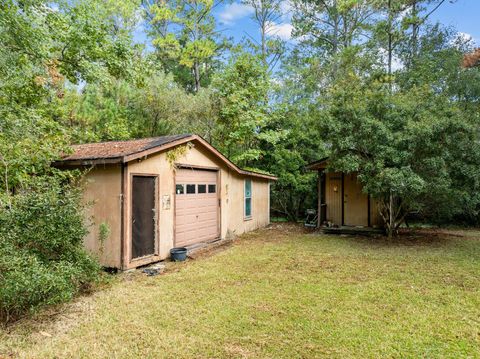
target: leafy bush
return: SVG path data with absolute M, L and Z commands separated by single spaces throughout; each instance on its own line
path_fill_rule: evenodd
M 96 280 L 99 272 L 99 265 L 84 251 L 82 242 L 87 230 L 84 223 L 80 189 L 74 185 L 66 184 L 63 176 L 48 176 L 48 181 L 38 177 L 27 190 L 10 197 L 10 204 L 0 207 L 0 321 L 7 322 L 13 320 L 25 313 L 30 312 L 40 306 L 68 301 L 80 290 L 88 288 L 89 284 Z

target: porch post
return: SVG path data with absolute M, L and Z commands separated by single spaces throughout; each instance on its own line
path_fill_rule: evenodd
M 326 219 L 324 215 L 323 207 L 325 203 L 325 170 L 323 169 L 319 169 L 318 172 L 318 201 L 317 222 L 317 227 L 320 227 L 322 224 Z
M 322 171 L 320 168 L 318 171 L 317 188 L 318 192 L 317 215 L 317 227 L 318 229 L 321 225 L 321 208 L 322 188 L 322 178 L 321 180 L 322 175 Z
M 346 173 L 342 172 L 341 179 L 341 199 L 342 197 L 341 206 L 341 225 L 344 226 L 345 224 L 345 174 Z

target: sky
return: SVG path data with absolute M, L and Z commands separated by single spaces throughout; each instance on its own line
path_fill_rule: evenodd
M 457 31 L 465 36 L 471 36 L 476 45 L 480 47 L 480 0 L 446 0 L 444 4 L 431 16 L 431 21 L 437 21 L 445 25 L 454 27 Z M 253 38 L 258 40 L 259 34 L 251 18 L 252 14 L 252 9 L 235 0 L 232 2 L 227 2 L 215 9 L 214 14 L 218 24 L 219 30 L 226 36 L 238 41 L 245 37 Z M 282 16 L 279 21 L 271 26 L 272 32 L 284 40 L 291 41 L 291 11 L 286 0 L 282 10 Z M 141 28 L 135 36 L 137 41 L 148 44 Z
M 455 27 L 460 32 L 471 36 L 478 46 L 480 42 L 480 0 L 447 0 L 431 17 L 431 21 L 438 21 L 446 25 Z M 259 37 L 257 31 L 251 19 L 252 11 L 248 7 L 237 2 L 234 2 L 220 7 L 215 13 L 216 18 L 221 28 L 227 36 L 231 36 L 238 40 L 245 36 Z M 283 15 L 281 21 L 274 25 L 272 31 L 285 40 L 289 40 L 292 27 L 291 22 L 291 13 L 288 6 L 284 6 Z

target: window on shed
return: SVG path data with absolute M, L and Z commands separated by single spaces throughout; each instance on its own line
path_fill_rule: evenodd
M 196 185 L 194 184 L 187 184 L 186 187 L 186 193 L 189 194 L 195 194 L 196 192 L 196 187 L 195 189 Z
M 184 185 L 182 184 L 177 184 L 176 187 L 176 194 L 184 194 Z
M 209 184 L 208 187 L 208 193 L 216 193 L 216 185 L 214 184 Z
M 244 217 L 249 219 L 252 215 L 252 183 L 251 179 L 245 179 L 244 188 Z
M 199 184 L 198 187 L 198 191 L 199 195 L 201 193 L 203 193 L 201 194 L 206 193 L 206 184 Z

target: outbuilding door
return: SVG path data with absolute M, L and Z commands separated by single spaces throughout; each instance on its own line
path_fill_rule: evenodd
M 345 174 L 344 181 L 344 224 L 348 226 L 368 226 L 368 196 L 362 192 L 362 187 L 355 174 Z
M 156 177 L 152 176 L 133 176 L 132 181 L 132 259 L 154 254 L 155 250 L 155 224 L 156 202 L 155 197 Z
M 218 171 L 182 168 L 176 171 L 175 206 L 175 246 L 180 247 L 208 241 L 215 239 L 219 237 L 219 202 L 217 177 Z

